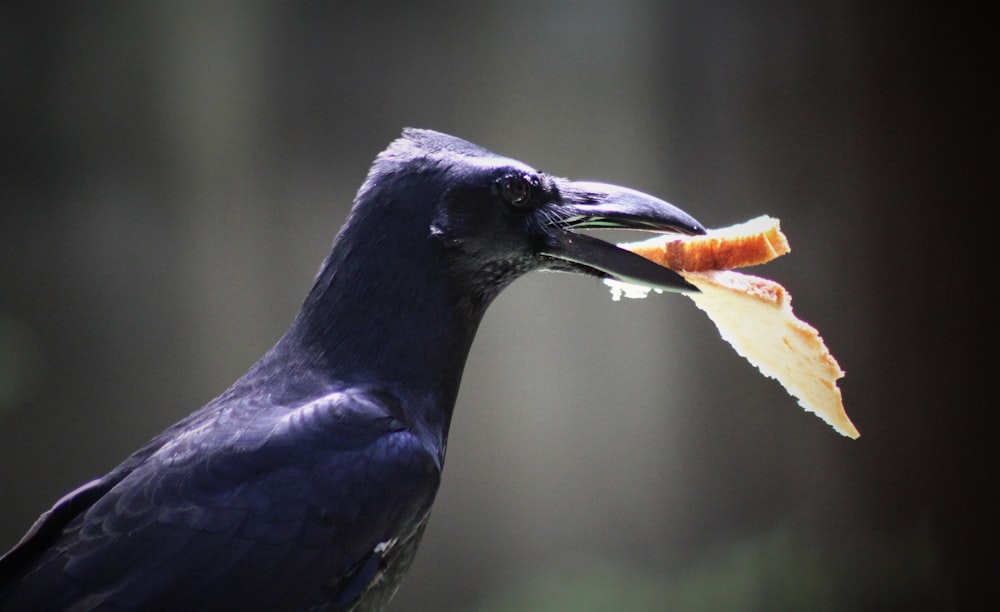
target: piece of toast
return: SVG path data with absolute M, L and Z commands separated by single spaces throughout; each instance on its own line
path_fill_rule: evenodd
M 619 245 L 679 272 L 701 292 L 686 294 L 716 325 L 722 337 L 766 376 L 774 378 L 807 410 L 816 414 L 843 435 L 855 439 L 861 435 L 846 414 L 837 381 L 845 374 L 815 328 L 795 316 L 791 307 L 791 296 L 784 287 L 774 281 L 729 270 L 733 268 L 764 263 L 790 251 L 788 242 L 780 230 L 778 220 L 770 217 L 759 217 L 748 222 L 720 230 L 713 230 L 703 236 L 655 238 L 651 240 Z M 613 286 L 618 295 L 637 297 L 634 289 Z

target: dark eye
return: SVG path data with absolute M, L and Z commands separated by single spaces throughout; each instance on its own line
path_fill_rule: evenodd
M 531 198 L 532 190 L 532 182 L 528 176 L 517 174 L 512 175 L 508 175 L 500 179 L 499 184 L 500 193 L 504 200 L 515 206 L 525 206 Z

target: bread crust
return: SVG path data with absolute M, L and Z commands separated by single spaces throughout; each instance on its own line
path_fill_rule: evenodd
M 664 266 L 677 271 L 702 271 L 731 269 L 763 264 L 790 252 L 790 247 L 787 239 L 780 229 L 780 221 L 776 218 L 764 215 L 740 224 L 718 229 L 710 230 L 705 234 L 696 236 L 660 235 L 641 242 L 627 243 L 620 246 Z

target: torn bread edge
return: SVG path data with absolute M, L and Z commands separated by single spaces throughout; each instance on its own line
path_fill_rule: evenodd
M 847 415 L 837 382 L 845 373 L 826 346 L 817 329 L 795 316 L 791 304 L 791 295 L 779 284 L 767 279 L 731 271 L 683 272 L 682 275 L 698 288 L 702 292 L 686 294 L 716 325 L 722 338 L 764 375 L 779 381 L 804 409 L 817 415 L 841 434 L 856 440 L 861 435 Z

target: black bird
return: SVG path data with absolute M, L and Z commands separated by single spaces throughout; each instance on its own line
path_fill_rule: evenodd
M 432 131 L 410 129 L 378 155 L 297 317 L 279 342 L 223 394 L 151 440 L 111 472 L 76 489 L 57 502 L 0 561 L 0 610 L 330 610 L 383 608 L 396 591 L 415 554 L 439 484 L 451 418 L 467 354 L 485 310 L 497 294 L 519 276 L 534 270 L 566 271 L 627 280 L 674 291 L 695 291 L 679 275 L 574 229 L 629 228 L 664 232 L 703 233 L 703 227 L 683 211 L 661 200 L 627 188 L 556 178 L 460 139 Z

